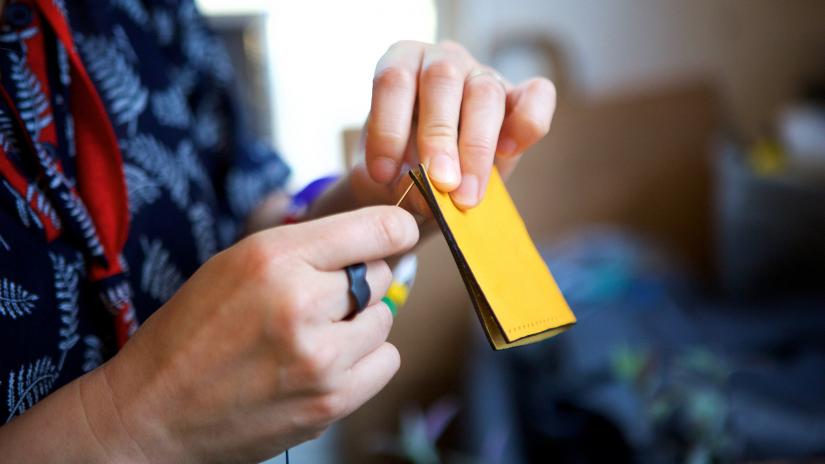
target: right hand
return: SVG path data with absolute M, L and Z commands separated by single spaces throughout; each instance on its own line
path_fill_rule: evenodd
M 250 236 L 205 263 L 168 302 L 153 315 L 115 357 L 86 379 L 81 389 L 91 425 L 106 453 L 119 461 L 182 462 L 257 462 L 320 434 L 328 425 L 350 413 L 380 391 L 395 373 L 401 363 L 397 349 L 385 341 L 392 324 L 392 314 L 380 301 L 391 281 L 391 271 L 382 259 L 405 251 L 418 241 L 418 228 L 412 216 L 400 208 L 384 206 L 367 208 L 310 222 L 266 230 Z M 365 261 L 372 297 L 369 306 L 355 318 L 345 319 L 352 308 L 344 266 Z

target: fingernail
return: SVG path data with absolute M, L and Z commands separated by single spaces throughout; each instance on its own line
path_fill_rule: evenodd
M 460 179 L 457 167 L 452 159 L 446 155 L 436 155 L 431 162 L 428 171 L 429 176 L 436 182 L 438 183 L 440 188 L 445 189 L 453 189 L 458 184 Z
M 460 208 L 465 209 L 475 207 L 478 201 L 479 185 L 477 176 L 473 174 L 465 174 L 462 178 L 460 186 L 451 194 L 454 201 Z
M 502 138 L 499 142 L 497 147 L 496 154 L 502 156 L 510 156 L 514 155 L 516 150 L 518 146 L 514 140 L 510 138 Z

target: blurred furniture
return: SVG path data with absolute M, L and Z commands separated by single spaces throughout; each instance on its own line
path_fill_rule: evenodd
M 275 144 L 275 138 L 273 121 L 274 115 L 272 104 L 269 69 L 271 65 L 266 43 L 266 26 L 267 18 L 264 13 L 254 14 L 216 15 L 207 17 L 210 26 L 223 40 L 231 58 L 235 74 L 235 82 L 239 83 L 235 90 L 239 95 L 243 104 L 245 121 L 252 135 Z
M 825 197 L 825 171 L 820 163 L 806 162 L 796 166 L 785 166 L 775 172 L 764 173 L 756 172 L 749 161 L 749 152 L 732 143 L 725 143 L 717 160 L 718 203 L 716 209 L 718 215 L 717 228 L 718 269 L 720 286 L 729 296 L 759 300 L 768 297 L 786 297 L 790 294 L 821 293 L 825 270 L 825 212 L 822 207 Z

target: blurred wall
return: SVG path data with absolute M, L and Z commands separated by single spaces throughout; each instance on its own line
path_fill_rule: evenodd
M 536 242 L 545 244 L 591 223 L 617 224 L 657 238 L 700 270 L 707 270 L 711 253 L 712 143 L 724 119 L 748 136 L 757 133 L 770 121 L 773 110 L 797 91 L 800 78 L 820 72 L 825 62 L 825 0 L 587 0 L 438 0 L 440 37 L 457 39 L 482 61 L 490 62 L 502 43 L 519 37 L 544 39 L 554 78 L 559 82 L 560 102 L 550 134 L 526 156 L 508 186 Z M 402 370 L 384 391 L 343 423 L 342 438 L 350 462 L 386 462 L 381 456 L 368 457 L 370 439 L 397 431 L 400 411 L 407 404 L 427 405 L 446 395 L 460 396 L 473 339 L 481 349 L 486 349 L 457 271 L 441 236 L 433 237 L 419 249 L 420 273 L 408 304 L 400 313 L 390 338 L 402 353 Z M 535 56 L 501 61 L 500 56 L 495 61 L 505 75 L 515 79 L 541 68 Z
M 565 54 L 572 87 L 563 91 L 596 97 L 697 80 L 710 81 L 717 89 L 729 120 L 746 135 L 752 135 L 766 127 L 775 109 L 796 92 L 799 79 L 825 71 L 825 2 L 818 0 L 591 0 L 440 0 L 440 36 L 459 40 L 481 59 L 489 61 L 494 42 L 532 30 L 553 40 Z M 505 74 L 518 74 L 518 70 L 504 69 Z

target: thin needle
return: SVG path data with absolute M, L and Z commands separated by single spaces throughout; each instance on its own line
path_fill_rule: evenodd
M 398 201 L 395 206 L 398 207 L 405 198 L 411 189 L 414 183 L 412 179 L 410 179 L 410 183 Z
M 414 182 L 412 178 L 410 178 L 410 183 L 409 185 L 402 195 L 398 201 L 395 206 L 398 207 L 405 198 L 410 191 L 414 184 Z M 429 166 L 429 160 L 422 165 L 421 165 L 423 168 L 425 172 L 426 172 Z

